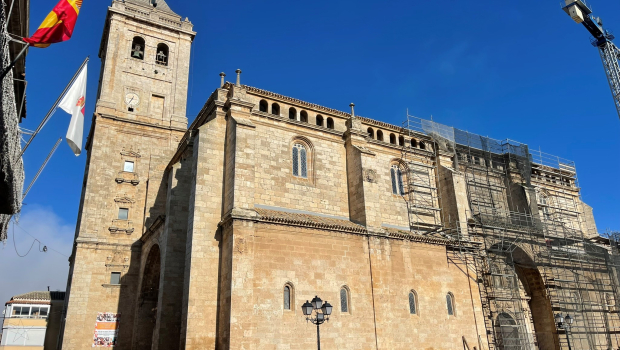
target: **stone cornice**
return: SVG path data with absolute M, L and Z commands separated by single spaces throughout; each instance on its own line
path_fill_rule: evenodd
M 108 9 L 108 16 L 113 13 L 119 14 L 132 19 L 138 21 L 170 30 L 187 34 L 193 39 L 197 33 L 192 30 L 193 26 L 190 22 L 183 21 L 179 15 L 172 15 L 165 12 L 143 7 L 137 4 L 122 3 L 115 1 Z
M 104 241 L 102 241 L 96 238 L 92 239 L 78 237 L 75 241 L 77 248 L 99 249 L 103 249 L 114 250 L 119 247 L 129 249 L 136 251 L 139 251 L 142 242 L 138 241 L 131 243 L 111 243 Z
M 159 125 L 130 119 L 103 113 L 94 113 L 102 118 L 116 121 L 120 121 L 138 125 L 146 126 L 150 127 L 164 130 L 175 131 L 186 132 L 186 128 L 181 128 L 170 126 Z
M 238 220 L 252 221 L 258 223 L 291 226 L 309 229 L 315 229 L 334 232 L 350 233 L 360 235 L 367 235 L 391 239 L 403 240 L 420 243 L 440 245 L 445 246 L 454 244 L 456 242 L 446 239 L 414 234 L 405 231 L 395 230 L 390 230 L 384 233 L 378 234 L 374 232 L 369 232 L 366 227 L 347 220 L 312 215 L 291 213 L 272 210 L 256 209 L 254 210 L 233 210 L 224 216 L 219 225 L 222 228 L 229 227 L 233 221 Z

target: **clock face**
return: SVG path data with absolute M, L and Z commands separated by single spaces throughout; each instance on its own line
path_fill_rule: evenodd
M 125 103 L 130 107 L 135 107 L 139 105 L 140 100 L 139 96 L 135 93 L 127 93 L 125 97 Z

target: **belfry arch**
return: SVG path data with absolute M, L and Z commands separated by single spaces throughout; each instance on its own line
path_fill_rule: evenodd
M 145 263 L 144 272 L 141 279 L 140 293 L 138 299 L 136 318 L 134 333 L 135 334 L 133 350 L 151 350 L 153 345 L 154 331 L 156 326 L 161 266 L 161 255 L 159 247 L 156 243 L 150 249 Z

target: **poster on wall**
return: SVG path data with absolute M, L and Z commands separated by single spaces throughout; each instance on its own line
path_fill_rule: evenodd
M 116 345 L 118 335 L 118 331 L 120 319 L 120 313 L 100 312 L 97 316 L 94 334 L 92 347 L 112 347 Z

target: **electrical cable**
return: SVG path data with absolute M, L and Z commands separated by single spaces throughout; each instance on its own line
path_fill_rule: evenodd
M 42 242 L 37 238 L 28 232 L 14 221 L 13 222 L 13 237 L 14 247 L 16 252 L 19 257 L 24 257 L 28 255 L 34 245 L 35 241 L 39 243 L 39 251 L 42 252 L 47 252 L 47 250 L 51 250 L 64 257 L 69 258 L 70 257 L 64 254 L 59 251 L 49 247 Z M 30 248 L 26 254 L 22 256 L 17 250 L 15 240 L 15 229 L 14 231 L 15 226 L 16 226 L 26 234 L 32 238 L 33 238 L 33 242 Z M 43 245 L 43 247 L 41 250 L 41 245 Z
M 35 239 L 32 243 L 30 248 L 29 249 L 26 253 L 27 254 L 21 255 L 18 251 L 16 245 L 15 236 L 15 232 L 14 227 L 15 229 L 15 223 L 13 226 L 13 230 L 12 235 L 13 233 L 13 238 L 14 248 L 17 255 L 22 258 L 27 256 L 29 254 L 33 247 L 36 241 L 40 242 L 39 243 L 39 249 L 40 247 L 41 242 Z

